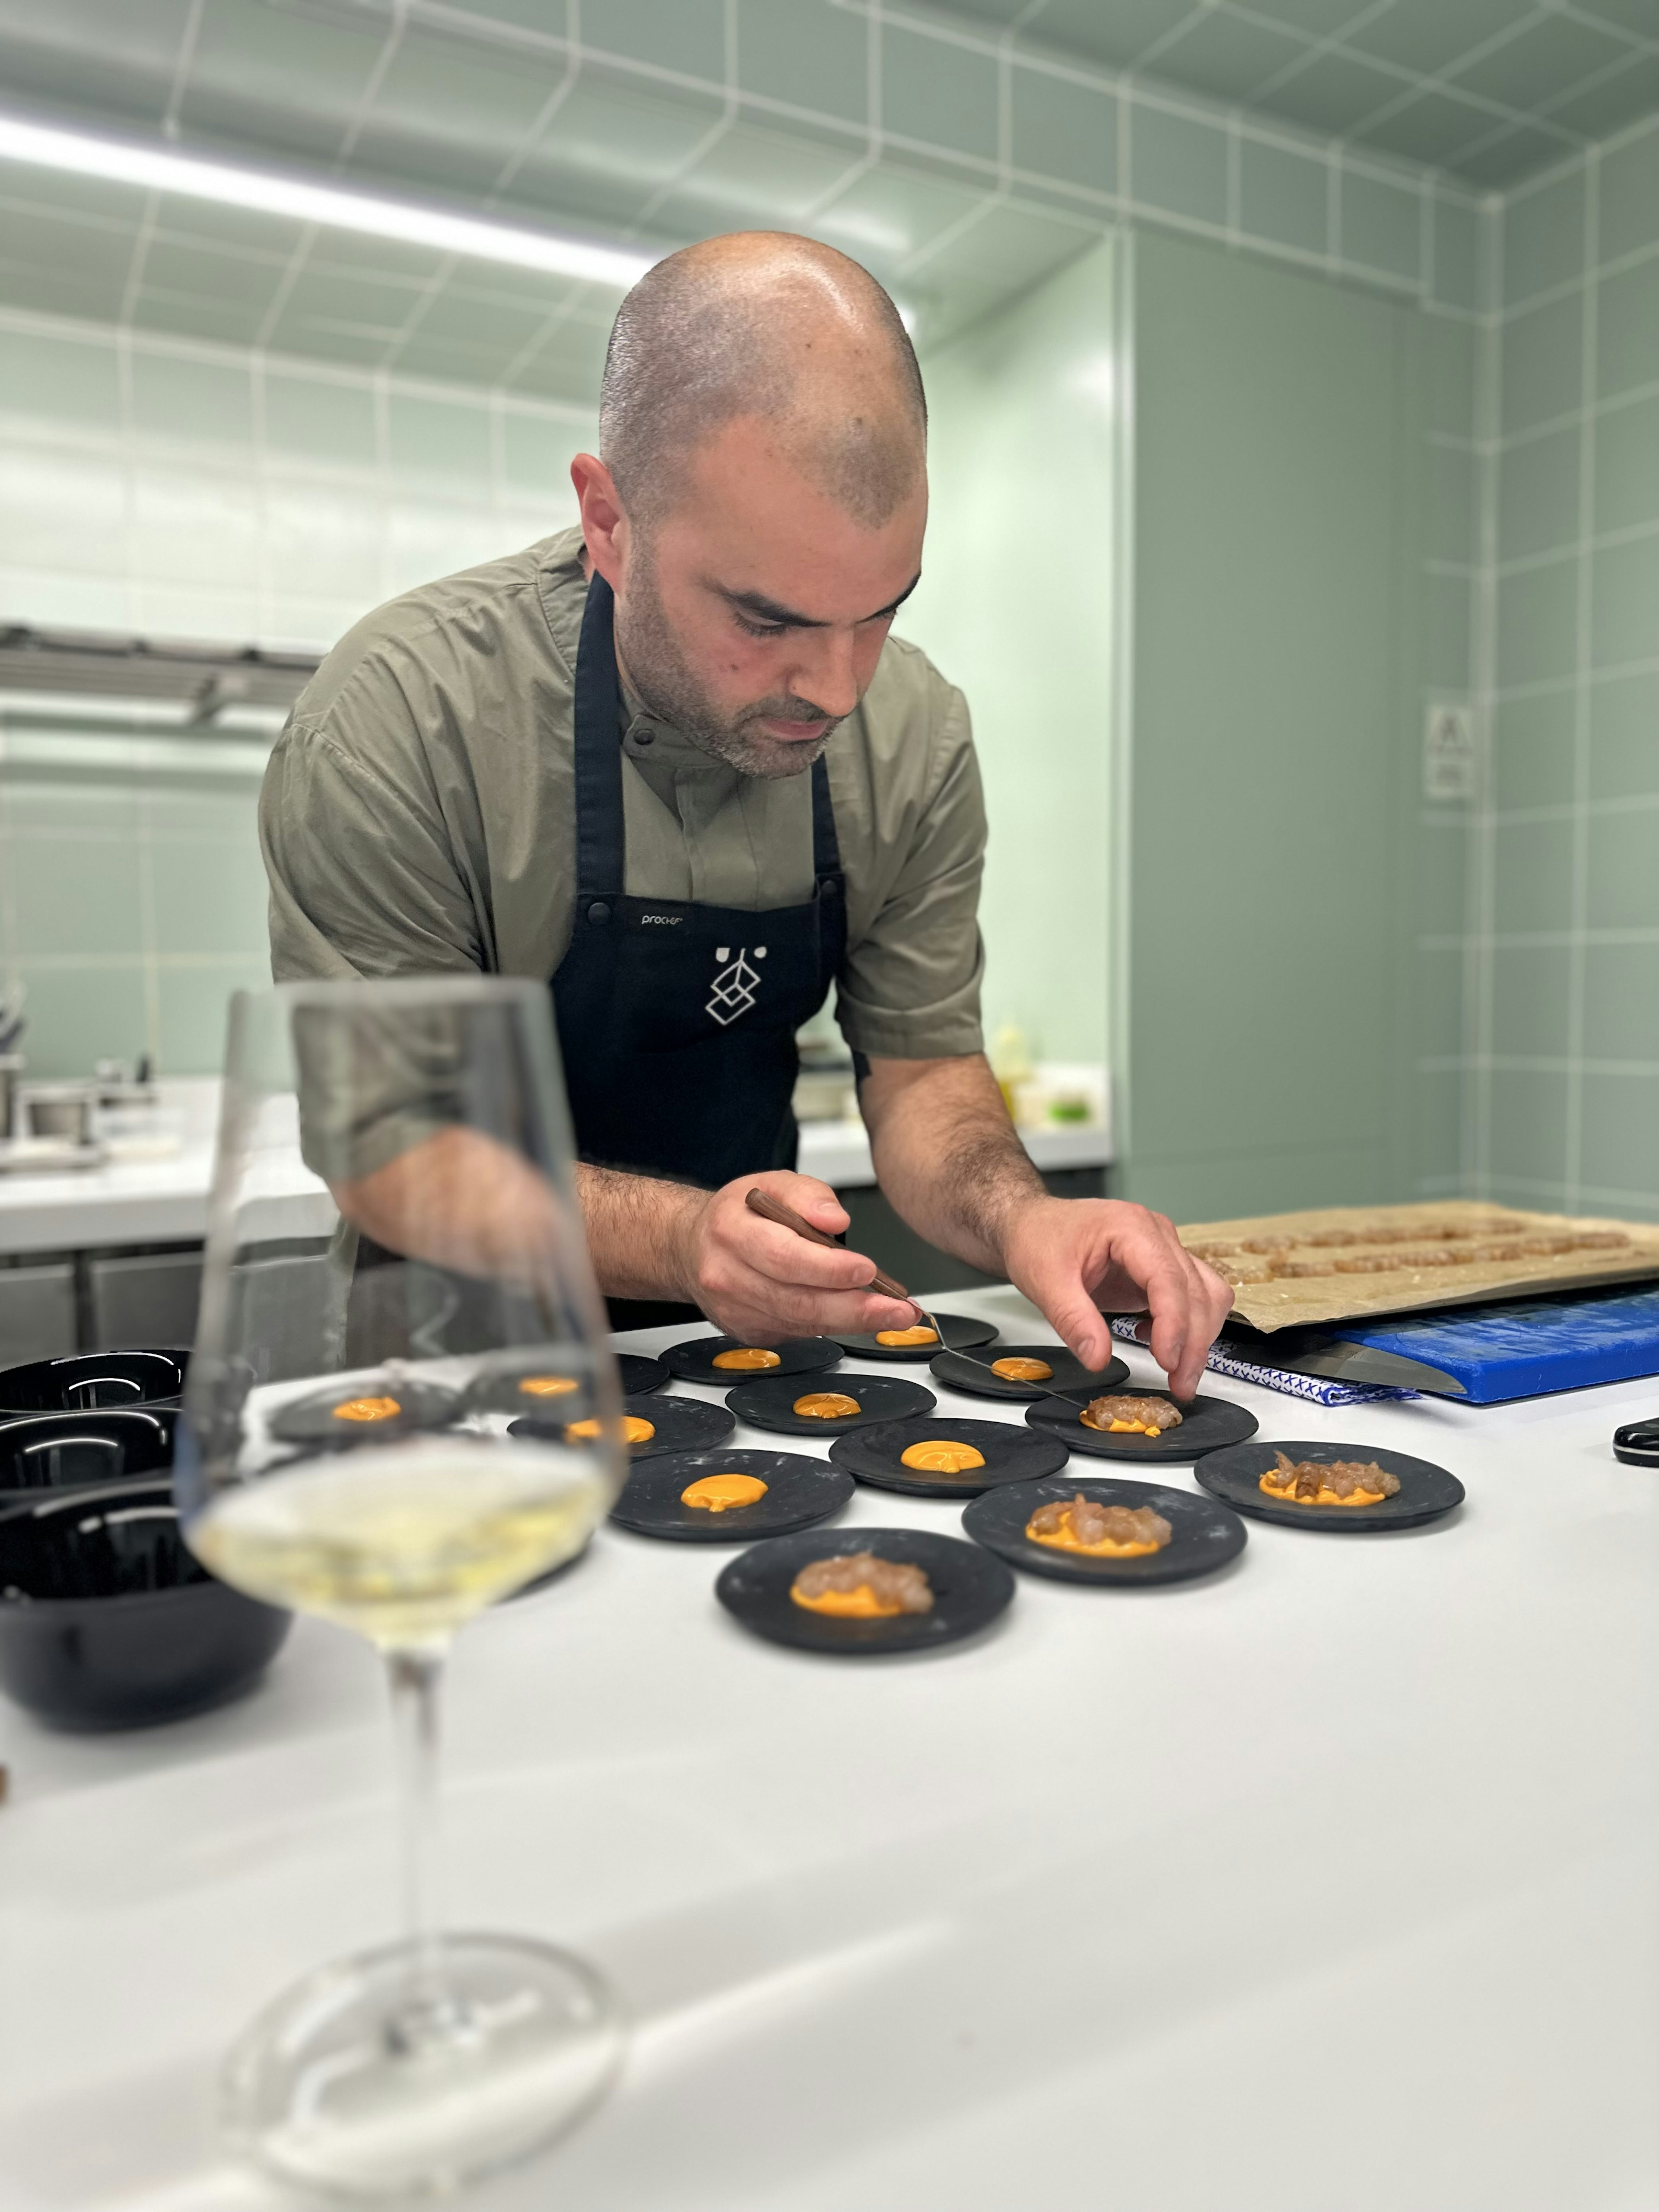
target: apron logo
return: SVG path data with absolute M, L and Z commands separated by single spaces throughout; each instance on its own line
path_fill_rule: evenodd
M 715 954 L 717 967 L 706 1012 L 722 1026 L 729 1025 L 754 1006 L 761 975 L 745 957 L 748 948 L 738 947 L 733 958 L 730 946 L 717 947 Z M 763 945 L 753 948 L 755 960 L 764 959 L 768 950 Z

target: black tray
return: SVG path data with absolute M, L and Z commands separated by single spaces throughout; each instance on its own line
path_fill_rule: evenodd
M 724 1335 L 710 1335 L 685 1340 L 671 1347 L 665 1356 L 669 1371 L 682 1381 L 729 1389 L 746 1382 L 823 1371 L 839 1364 L 843 1356 L 840 1345 L 824 1337 L 787 1340 L 769 1347 L 780 1356 L 778 1366 L 749 1372 L 718 1369 L 713 1364 L 715 1354 L 742 1346 L 744 1340 Z
M 1176 1583 L 1209 1575 L 1227 1565 L 1243 1550 L 1248 1534 L 1243 1522 L 1225 1507 L 1184 1491 L 1121 1479 L 1058 1475 L 1027 1484 L 998 1488 L 975 1500 L 963 1515 L 963 1531 L 1023 1571 L 1084 1585 L 1135 1588 Z M 1079 1492 L 1102 1504 L 1154 1508 L 1170 1522 L 1170 1542 L 1155 1553 L 1132 1559 L 1096 1559 L 1039 1544 L 1024 1534 L 1033 1512 L 1055 1498 L 1068 1500 Z
M 726 1407 L 704 1400 L 645 1395 L 629 1396 L 623 1401 L 623 1414 L 651 1421 L 654 1432 L 650 1438 L 629 1444 L 629 1459 L 638 1461 L 668 1454 L 704 1449 L 720 1443 L 735 1427 L 734 1417 Z M 509 1424 L 508 1433 L 562 1441 L 568 1424 L 527 1415 Z
M 930 1364 L 933 1376 L 948 1387 L 968 1395 L 1013 1402 L 1031 1403 L 1062 1391 L 1089 1387 L 1094 1394 L 1117 1389 L 1129 1377 L 1127 1364 L 1115 1357 L 1099 1374 L 1093 1374 L 1062 1345 L 993 1345 L 971 1352 L 949 1351 L 934 1354 Z M 1041 1358 L 1054 1370 L 1050 1381 L 1029 1384 L 1006 1380 L 989 1372 L 993 1361 L 1018 1357 Z
M 644 1535 L 690 1543 L 746 1543 L 810 1526 L 842 1510 L 854 1492 L 853 1479 L 823 1459 L 780 1452 L 717 1449 L 664 1455 L 645 1461 L 632 1473 L 610 1517 L 621 1526 Z M 769 1483 L 768 1494 L 753 1504 L 715 1512 L 681 1504 L 681 1492 L 702 1476 L 728 1472 L 751 1474 Z
M 1274 1440 L 1241 1443 L 1207 1457 L 1194 1470 L 1200 1485 L 1239 1512 L 1286 1526 L 1326 1533 L 1382 1533 L 1422 1525 L 1449 1515 L 1466 1498 L 1463 1484 L 1446 1469 L 1411 1455 L 1360 1443 Z M 1281 1450 L 1292 1461 L 1370 1461 L 1397 1475 L 1401 1486 L 1396 1495 L 1364 1507 L 1298 1504 L 1271 1497 L 1259 1488 L 1260 1476 L 1275 1465 L 1275 1455 Z
M 765 1376 L 738 1386 L 727 1394 L 726 1403 L 738 1419 L 760 1428 L 793 1436 L 832 1438 L 860 1426 L 931 1411 L 937 1403 L 933 1393 L 921 1385 L 898 1378 L 851 1375 L 835 1376 L 833 1388 L 860 1402 L 860 1413 L 838 1420 L 821 1420 L 793 1413 L 793 1400 L 816 1389 L 815 1377 Z
M 1001 1484 L 1030 1482 L 1066 1465 L 1066 1449 L 1060 1439 L 1040 1435 L 1022 1424 L 943 1415 L 934 1413 L 870 1425 L 839 1439 L 831 1446 L 830 1460 L 868 1485 L 914 1496 L 969 1498 Z M 925 1473 L 902 1465 L 902 1452 L 917 1443 L 936 1439 L 962 1442 L 981 1452 L 986 1465 L 956 1475 Z
M 1231 1401 L 1202 1396 L 1188 1401 L 1176 1400 L 1170 1392 L 1133 1386 L 1127 1395 L 1166 1400 L 1178 1406 L 1183 1415 L 1182 1424 L 1155 1438 L 1127 1432 L 1111 1433 L 1087 1428 L 1079 1419 L 1081 1408 L 1102 1393 L 1095 1388 L 1048 1397 L 1028 1408 L 1025 1418 L 1031 1425 L 1065 1439 L 1072 1450 L 1090 1455 L 1146 1462 L 1189 1462 L 1220 1448 L 1241 1443 L 1255 1435 L 1259 1425 L 1254 1415 Z
M 1006 1565 L 981 1547 L 919 1530 L 852 1526 L 776 1538 L 752 1547 L 725 1566 L 715 1583 L 715 1596 L 742 1625 L 770 1641 L 824 1656 L 854 1657 L 936 1650 L 981 1632 L 1006 1609 L 1015 1592 L 1015 1577 Z M 922 1567 L 936 1598 L 931 1612 L 876 1620 L 836 1620 L 795 1605 L 789 1593 L 796 1574 L 811 1560 L 863 1551 Z
M 836 1340 L 845 1353 L 860 1358 L 903 1364 L 928 1363 L 939 1353 L 939 1342 L 912 1346 L 886 1346 L 878 1344 L 875 1334 L 843 1336 Z M 929 1316 L 939 1324 L 945 1349 L 957 1351 L 992 1343 L 998 1334 L 996 1325 L 969 1316 L 938 1311 Z

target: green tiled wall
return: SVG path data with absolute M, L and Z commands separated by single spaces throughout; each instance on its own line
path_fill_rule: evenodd
M 98 1058 L 149 1056 L 163 1073 L 215 1072 L 222 1063 L 225 1007 L 232 991 L 269 981 L 264 884 L 253 816 L 268 743 L 258 739 L 156 738 L 112 719 L 46 732 L 26 708 L 0 712 L 0 950 L 9 985 L 27 984 L 29 1030 L 23 1042 L 31 1078 L 89 1073 Z
M 1100 1065 L 1108 1058 L 1109 845 L 1115 644 L 1113 624 L 1120 359 L 1114 270 L 1120 244 L 1109 240 L 928 360 L 933 504 L 923 581 L 898 623 L 966 693 L 972 712 L 991 827 L 981 919 L 988 953 L 983 1002 L 988 1034 L 1012 1021 L 1042 1059 Z M 1023 559 L 1018 550 L 1034 511 L 1046 517 L 1042 559 Z
M 1461 324 L 1290 271 L 1260 271 L 1202 246 L 1142 236 L 1134 245 L 1133 675 L 1127 833 L 1119 845 L 1126 923 L 1113 1063 L 1121 1084 L 1124 1193 L 1189 1221 L 1322 1204 L 1400 1199 L 1457 1188 L 1460 1169 L 1468 821 L 1466 810 L 1424 806 L 1419 760 L 1427 700 L 1469 695 L 1477 593 L 1464 514 L 1474 457 L 1474 357 Z M 1436 514 L 1442 469 L 1450 481 L 1449 511 Z
M 366 610 L 403 588 L 536 537 L 574 518 L 566 467 L 571 453 L 598 441 L 593 412 L 493 395 L 0 311 L 0 619 L 324 649 Z
M 539 536 L 574 518 L 566 467 L 571 453 L 597 442 L 597 423 L 577 410 L 0 313 L 0 619 L 323 650 L 364 611 L 398 590 Z M 69 729 L 18 702 L 0 710 L 0 969 L 29 988 L 28 1072 L 36 1077 L 88 1073 L 98 1057 L 149 1053 L 164 1073 L 207 1073 L 221 1065 L 225 1004 L 232 989 L 267 978 L 264 884 L 253 818 L 266 740 L 163 737 L 115 718 Z
M 1510 192 L 1500 211 L 1501 289 L 1489 322 L 1492 416 L 1484 454 L 1497 620 L 1481 685 L 1491 725 L 1491 777 L 1477 827 L 1476 907 L 1469 945 L 1474 977 L 1467 1054 L 1468 1182 L 1501 1199 L 1659 1218 L 1659 118 Z

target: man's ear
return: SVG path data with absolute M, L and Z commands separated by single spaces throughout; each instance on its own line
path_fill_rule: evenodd
M 573 459 L 570 468 L 571 479 L 578 498 L 586 545 L 593 568 L 605 577 L 614 591 L 621 590 L 628 550 L 629 523 L 609 470 L 601 460 L 588 453 L 579 453 Z

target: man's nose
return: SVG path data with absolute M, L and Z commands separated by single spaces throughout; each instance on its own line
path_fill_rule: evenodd
M 811 702 L 830 719 L 842 719 L 854 712 L 860 697 L 854 640 L 852 631 L 827 630 L 806 634 L 799 665 L 792 676 L 791 689 L 793 695 Z

